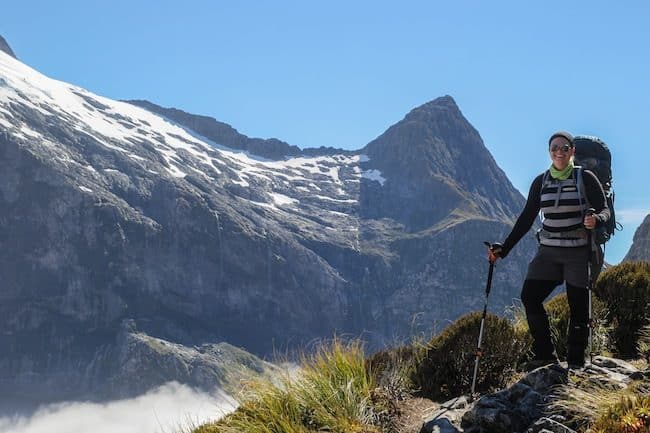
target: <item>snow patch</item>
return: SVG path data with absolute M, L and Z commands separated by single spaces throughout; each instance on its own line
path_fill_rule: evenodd
M 368 155 L 326 155 L 310 157 L 303 156 L 278 160 L 266 159 L 216 143 L 167 118 L 137 106 L 99 96 L 79 87 L 49 78 L 9 56 L 0 56 L 0 78 L 5 84 L 0 87 L 0 126 L 5 127 L 18 137 L 40 137 L 40 145 L 63 147 L 47 142 L 46 138 L 27 126 L 29 122 L 11 117 L 9 105 L 15 103 L 37 110 L 47 116 L 60 115 L 79 132 L 86 135 L 107 148 L 121 153 L 138 162 L 142 169 L 154 174 L 160 174 L 150 168 L 149 161 L 157 159 L 164 161 L 165 171 L 160 171 L 176 178 L 184 178 L 189 173 L 196 172 L 212 180 L 218 174 L 220 181 L 248 187 L 255 182 L 273 198 L 271 204 L 255 204 L 267 207 L 293 205 L 301 201 L 273 190 L 300 192 L 305 193 L 327 191 L 336 198 L 320 195 L 315 198 L 341 203 L 356 203 L 357 199 L 344 188 L 345 182 L 358 182 L 363 177 L 383 183 L 384 179 L 377 170 L 362 171 L 358 165 L 369 160 Z M 104 173 L 119 172 L 113 169 L 104 169 Z M 97 171 L 88 165 L 87 170 Z
M 20 129 L 22 133 L 23 133 L 28 136 L 35 138 L 37 138 L 41 137 L 41 134 L 33 130 L 27 126 L 26 125 L 22 125 Z
M 363 172 L 362 171 L 361 177 L 372 181 L 376 181 L 378 182 L 383 186 L 386 180 L 382 175 L 381 171 L 374 169 L 370 169 L 372 170 L 367 170 Z
M 314 197 L 319 198 L 319 199 L 329 201 L 341 203 L 357 203 L 357 200 L 353 199 L 338 199 L 326 196 L 320 195 L 314 195 Z
M 275 193 L 270 194 L 275 204 L 280 205 L 278 206 L 287 205 L 291 205 L 297 203 L 299 203 L 299 200 L 297 200 L 282 194 L 273 192 Z
M 239 185 L 243 187 L 249 187 L 250 185 L 246 180 L 240 179 L 242 180 L 232 180 L 232 183 Z
M 10 128 L 13 128 L 13 124 L 9 123 L 9 122 L 2 118 L 0 118 L 0 126 L 4 126 L 3 127 L 8 129 Z

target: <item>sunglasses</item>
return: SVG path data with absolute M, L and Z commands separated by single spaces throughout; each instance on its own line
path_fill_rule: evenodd
M 554 152 L 559 151 L 561 151 L 565 153 L 569 151 L 570 150 L 572 146 L 571 146 L 568 144 L 561 145 L 555 144 L 554 144 L 550 146 L 550 151 Z

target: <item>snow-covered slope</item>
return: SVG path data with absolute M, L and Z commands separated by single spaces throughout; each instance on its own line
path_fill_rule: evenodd
M 219 185 L 235 184 L 245 188 L 252 184 L 267 185 L 269 194 L 263 202 L 251 202 L 272 207 L 294 204 L 318 204 L 323 200 L 351 204 L 357 202 L 359 178 L 364 177 L 381 182 L 383 178 L 377 170 L 361 171 L 359 161 L 367 161 L 367 157 L 343 155 L 292 158 L 276 161 L 268 160 L 223 146 L 197 135 L 173 122 L 136 106 L 95 95 L 81 88 L 51 79 L 2 53 L 0 92 L 0 122 L 6 133 L 27 141 L 34 140 L 51 147 L 63 162 L 74 163 L 79 158 L 47 131 L 32 129 L 34 119 L 16 117 L 11 107 L 22 106 L 46 118 L 53 116 L 71 125 L 75 133 L 91 138 L 104 147 L 118 152 L 131 159 L 133 164 L 153 173 L 183 178 L 190 174 Z M 100 172 L 89 163 L 86 167 L 89 171 Z M 157 173 L 162 164 L 163 170 Z

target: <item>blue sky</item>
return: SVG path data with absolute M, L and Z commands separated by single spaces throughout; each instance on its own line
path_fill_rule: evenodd
M 631 0 L 615 6 L 611 1 L 538 2 L 424 1 L 228 1 L 24 1 L 3 3 L 0 30 L 21 60 L 47 75 L 114 99 L 142 99 L 213 117 L 250 136 L 281 139 L 301 147 L 332 146 L 354 149 L 364 146 L 415 107 L 444 94 L 452 95 L 469 121 L 476 127 L 495 159 L 521 192 L 526 194 L 531 180 L 549 164 L 545 140 L 556 129 L 601 136 L 612 148 L 617 210 L 625 228 L 608 244 L 607 260 L 616 264 L 626 254 L 637 226 L 650 210 L 646 173 L 650 157 L 647 129 L 650 95 L 650 3 Z

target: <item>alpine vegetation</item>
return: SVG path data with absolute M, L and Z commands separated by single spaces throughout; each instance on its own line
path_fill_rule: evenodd
M 288 374 L 278 383 L 267 381 L 254 381 L 249 383 L 238 397 L 241 404 L 236 411 L 220 420 L 197 428 L 193 433 L 247 432 L 250 433 L 327 431 L 340 433 L 361 432 L 382 432 L 382 421 L 379 408 L 373 401 L 373 392 L 375 385 L 372 377 L 366 369 L 363 351 L 358 342 L 345 343 L 339 340 L 334 340 L 330 344 L 324 345 L 313 354 L 304 356 L 300 370 L 295 377 Z

